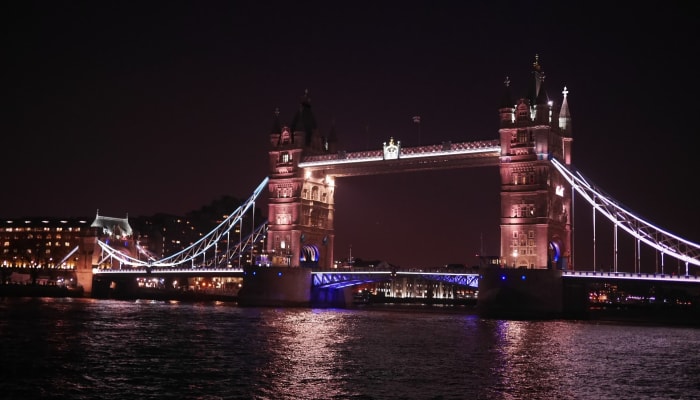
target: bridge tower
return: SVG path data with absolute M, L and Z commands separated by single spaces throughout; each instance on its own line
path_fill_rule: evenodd
M 78 283 L 83 289 L 83 294 L 89 297 L 93 292 L 93 269 L 99 266 L 101 256 L 103 255 L 100 247 L 97 242 L 100 240 L 104 241 L 112 247 L 127 256 L 134 258 L 138 257 L 132 230 L 127 218 L 117 218 L 102 216 L 98 212 L 94 221 L 91 223 L 89 232 L 85 232 L 80 239 L 78 261 L 75 272 Z M 121 265 L 109 265 L 113 269 L 120 269 Z M 111 264 L 115 261 L 110 259 L 105 261 Z
M 566 87 L 561 106 L 557 106 L 549 99 L 545 90 L 545 75 L 537 56 L 532 66 L 532 78 L 527 97 L 512 101 L 509 78 L 505 79 L 505 90 L 500 109 L 500 137 L 501 147 L 500 164 L 501 186 L 501 260 L 506 266 L 542 269 L 572 269 L 572 198 L 571 187 L 547 160 L 553 157 L 570 166 L 572 149 L 571 120 L 568 108 Z
M 327 137 L 321 135 L 317 128 L 315 118 L 312 112 L 310 97 L 307 90 L 300 102 L 300 106 L 290 126 L 281 124 L 278 109 L 275 113 L 273 128 L 270 134 L 269 164 L 270 170 L 268 212 L 268 230 L 267 251 L 273 266 L 330 268 L 333 264 L 334 226 L 334 181 L 320 172 L 310 173 L 299 167 L 299 163 L 304 155 L 316 155 L 335 152 L 335 139 L 332 133 Z

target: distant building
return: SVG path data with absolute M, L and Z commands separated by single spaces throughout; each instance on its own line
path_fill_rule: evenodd
M 0 266 L 5 267 L 20 267 L 24 268 L 38 266 L 53 268 L 74 269 L 77 260 L 69 256 L 79 245 L 80 237 L 91 233 L 92 218 L 72 218 L 68 219 L 31 217 L 27 218 L 7 219 L 0 221 Z
M 232 197 L 225 196 L 211 204 L 184 216 L 178 216 L 160 213 L 153 216 L 130 218 L 119 218 L 103 216 L 97 213 L 95 217 L 73 218 L 52 218 L 31 217 L 0 220 L 0 267 L 9 268 L 28 268 L 37 267 L 48 268 L 75 269 L 78 261 L 80 238 L 86 236 L 96 236 L 110 246 L 140 260 L 161 259 L 179 252 L 185 249 L 202 238 L 228 217 L 230 212 L 240 207 L 241 201 Z M 229 246 L 233 248 L 240 240 L 251 233 L 253 221 L 245 217 L 243 224 L 236 224 L 228 236 L 222 238 L 218 245 L 217 253 L 223 253 Z M 263 252 L 265 244 L 257 244 L 253 249 L 246 252 L 238 262 L 251 265 Z M 110 263 L 105 258 L 101 263 Z M 261 215 L 258 209 L 256 215 Z

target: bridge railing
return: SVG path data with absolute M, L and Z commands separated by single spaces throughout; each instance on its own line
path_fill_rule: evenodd
M 104 274 L 120 275 L 141 274 L 149 274 L 153 275 L 164 274 L 172 274 L 185 273 L 190 275 L 194 273 L 212 274 L 219 273 L 243 273 L 243 269 L 235 267 L 223 268 L 197 267 L 190 268 L 172 267 L 151 268 L 145 267 L 128 267 L 126 268 L 117 269 L 109 268 L 94 268 L 92 273 L 97 275 Z
M 685 282 L 700 283 L 700 277 L 695 275 L 662 274 L 650 273 L 635 273 L 619 272 L 583 271 L 562 271 L 562 276 L 572 278 L 595 278 L 608 279 L 641 280 L 667 281 L 670 282 Z

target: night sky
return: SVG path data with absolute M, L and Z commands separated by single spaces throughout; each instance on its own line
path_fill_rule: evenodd
M 2 5 L 4 47 L 3 114 L 0 147 L 3 158 L 1 218 L 95 216 L 146 216 L 161 212 L 183 215 L 226 195 L 247 199 L 267 175 L 267 151 L 275 107 L 284 122 L 290 123 L 304 91 L 308 88 L 320 132 L 327 133 L 334 124 L 341 150 L 377 149 L 392 136 L 408 145 L 498 139 L 498 108 L 505 76 L 509 76 L 515 98 L 525 95 L 536 53 L 546 74 L 545 86 L 550 99 L 560 102 L 566 85 L 573 124 L 574 166 L 613 198 L 651 222 L 694 242 L 700 242 L 696 163 L 690 163 L 698 139 L 697 102 L 698 14 L 689 2 L 638 2 L 627 8 L 608 2 L 486 2 L 480 6 L 465 2 L 242 2 L 17 1 Z M 338 179 L 335 258 L 354 257 L 385 260 L 402 266 L 474 263 L 474 253 L 499 253 L 499 169 L 483 167 L 473 169 Z M 590 220 L 591 210 L 577 210 L 577 220 Z M 420 127 L 411 120 L 421 115 Z

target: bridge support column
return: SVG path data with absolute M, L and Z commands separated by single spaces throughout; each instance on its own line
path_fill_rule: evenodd
M 253 266 L 244 268 L 243 284 L 238 296 L 238 304 L 242 306 L 285 307 L 290 306 L 309 307 L 311 298 L 311 283 L 312 279 L 311 270 L 307 268 L 279 267 L 261 267 Z
M 78 286 L 82 287 L 84 296 L 91 297 L 93 284 L 93 271 L 94 257 L 100 252 L 96 251 L 97 243 L 97 236 L 85 236 L 81 238 L 79 246 L 78 257 L 75 273 Z
M 557 270 L 487 267 L 480 272 L 479 289 L 477 304 L 477 311 L 479 315 L 488 318 L 521 319 L 537 319 L 560 318 L 563 314 L 563 285 L 562 272 Z

